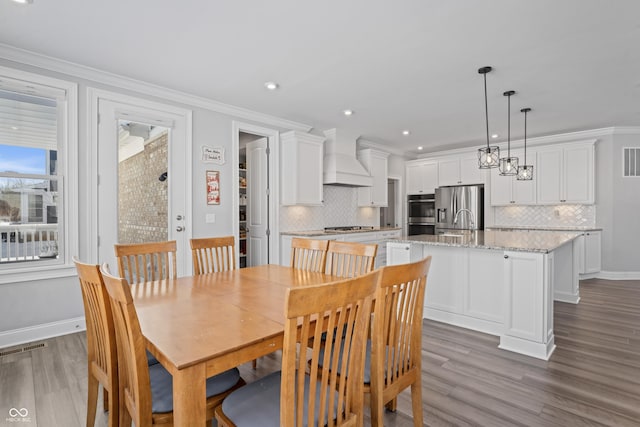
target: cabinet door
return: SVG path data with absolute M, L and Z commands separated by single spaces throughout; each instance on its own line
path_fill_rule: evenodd
M 315 142 L 300 141 L 298 145 L 298 154 L 297 177 L 298 183 L 296 195 L 299 204 L 318 205 L 322 205 L 323 193 L 322 181 L 323 171 L 323 144 Z
M 490 201 L 492 206 L 503 206 L 512 204 L 513 201 L 512 196 L 512 177 L 506 176 L 500 176 L 498 168 L 492 168 L 490 171 L 490 193 L 491 197 Z
M 537 163 L 537 174 L 534 170 L 534 175 L 536 175 L 537 189 L 537 204 L 558 204 L 564 199 L 562 193 L 563 184 L 562 180 L 563 176 L 562 148 L 553 150 L 539 150 L 536 157 Z
M 450 158 L 445 158 L 439 161 L 438 172 L 438 177 L 439 185 L 442 186 L 458 185 L 462 184 L 460 177 L 460 161 L 458 157 L 454 157 Z
M 432 194 L 439 185 L 438 180 L 438 163 L 433 161 L 429 161 L 427 162 L 413 163 L 407 164 L 406 168 L 407 184 L 407 194 Z
M 406 264 L 411 262 L 411 245 L 407 243 L 387 243 L 387 265 L 391 265 Z
M 564 151 L 564 159 L 563 163 L 564 169 L 564 179 L 565 193 L 561 199 L 569 203 L 581 203 L 585 204 L 594 203 L 594 194 L 593 190 L 594 184 L 593 169 L 593 147 L 589 145 L 587 146 L 566 147 Z
M 372 187 L 363 187 L 358 189 L 358 206 L 375 206 L 386 207 L 388 204 L 388 171 L 387 158 L 383 156 L 378 156 L 371 153 L 365 164 L 373 179 L 373 183 Z
M 485 180 L 485 175 L 483 170 L 479 168 L 477 156 L 472 157 L 465 157 L 460 159 L 460 178 L 461 184 L 467 185 L 476 184 L 484 184 Z
M 584 273 L 595 273 L 601 270 L 601 231 L 591 231 L 585 233 L 584 248 L 585 259 L 584 264 Z

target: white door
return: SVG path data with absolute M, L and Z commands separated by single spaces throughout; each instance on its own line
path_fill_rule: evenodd
M 98 130 L 98 255 L 100 263 L 108 262 L 113 273 L 117 271 L 113 246 L 119 241 L 119 131 L 124 120 L 144 124 L 169 128 L 166 160 L 159 160 L 167 163 L 163 168 L 166 173 L 165 182 L 161 180 L 161 176 L 154 176 L 151 185 L 167 185 L 167 200 L 160 201 L 141 197 L 139 202 L 141 208 L 149 208 L 149 204 L 165 204 L 166 208 L 160 206 L 149 211 L 168 217 L 163 219 L 167 228 L 166 239 L 177 241 L 177 270 L 179 275 L 189 274 L 191 265 L 188 239 L 191 233 L 185 231 L 189 225 L 186 220 L 186 211 L 190 182 L 187 177 L 190 170 L 187 163 L 187 131 L 187 121 L 185 116 L 166 111 L 149 109 L 142 100 L 140 105 L 127 104 L 100 98 L 98 102 L 99 123 Z
M 253 266 L 266 264 L 270 263 L 269 249 L 269 150 L 267 137 L 247 143 L 247 195 L 248 201 L 247 224 L 247 266 Z

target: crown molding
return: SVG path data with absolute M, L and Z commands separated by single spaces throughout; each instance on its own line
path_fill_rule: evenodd
M 407 157 L 405 151 L 386 145 L 361 138 L 357 138 L 357 145 L 358 149 L 362 149 L 369 148 L 384 152 L 390 154 L 396 155 L 405 158 Z
M 309 132 L 312 126 L 235 106 L 168 88 L 93 68 L 0 43 L 0 58 L 26 65 L 64 74 L 130 91 L 216 112 L 227 115 L 281 128 Z

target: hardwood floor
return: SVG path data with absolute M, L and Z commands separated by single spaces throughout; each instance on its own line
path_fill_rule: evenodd
M 608 281 L 595 279 L 580 282 L 581 301 L 578 305 L 555 303 L 555 329 L 557 349 L 548 362 L 497 349 L 499 338 L 431 321 L 424 322 L 423 357 L 423 409 L 427 426 L 601 426 L 640 426 L 640 281 Z M 27 352 L 0 357 L 0 425 L 54 427 L 84 426 L 86 411 L 86 348 L 84 332 L 46 340 L 47 347 Z M 398 399 L 398 412 L 385 414 L 385 426 L 402 427 L 411 425 L 409 393 L 405 393 Z M 249 363 L 241 367 L 242 376 L 249 382 L 280 367 L 280 359 L 278 353 L 261 359 L 255 372 Z M 28 409 L 31 422 L 12 423 L 5 420 L 11 407 Z M 101 410 L 100 400 L 96 426 L 106 426 L 107 416 Z

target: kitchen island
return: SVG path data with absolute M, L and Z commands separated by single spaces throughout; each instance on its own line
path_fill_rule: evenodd
M 579 303 L 577 251 L 574 251 L 574 241 L 581 233 L 545 231 L 494 231 L 456 232 L 439 235 L 418 235 L 389 241 L 387 245 L 387 265 L 410 262 L 431 255 L 432 259 L 425 296 L 424 317 L 431 319 L 500 336 L 500 348 L 547 360 L 555 349 L 553 329 L 553 300 L 574 303 Z

